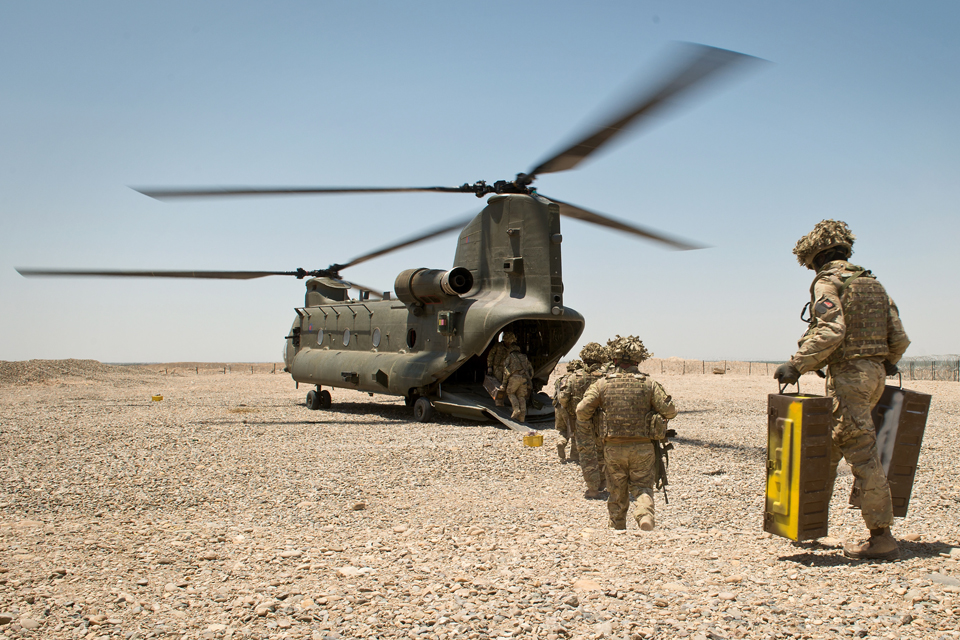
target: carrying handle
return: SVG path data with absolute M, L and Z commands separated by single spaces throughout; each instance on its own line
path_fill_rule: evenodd
M 783 395 L 785 390 L 789 385 L 789 383 L 784 383 L 779 385 L 779 395 Z M 794 383 L 797 387 L 797 394 L 800 394 L 800 389 L 799 380 L 798 380 Z

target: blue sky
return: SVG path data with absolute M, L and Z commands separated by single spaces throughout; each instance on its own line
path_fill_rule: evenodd
M 482 206 L 473 196 L 432 194 L 158 202 L 132 191 L 127 185 L 447 185 L 512 178 L 567 142 L 632 88 L 659 77 L 675 41 L 692 41 L 740 51 L 772 62 L 716 86 L 618 142 L 576 170 L 541 177 L 536 186 L 549 195 L 712 246 L 697 252 L 676 252 L 574 221 L 563 221 L 565 300 L 588 320 L 583 342 L 637 333 L 657 356 L 715 359 L 786 359 L 804 327 L 798 318 L 812 276 L 790 254 L 795 241 L 822 218 L 846 219 L 858 237 L 853 261 L 873 270 L 895 298 L 913 343 L 908 356 L 960 352 L 956 330 L 960 181 L 960 3 L 936 2 L 394 2 L 0 2 L 0 355 L 0 359 L 88 357 L 104 361 L 275 360 L 304 291 L 300 281 L 278 278 L 241 282 L 21 278 L 13 267 L 260 269 L 319 268 L 351 257 Z M 405 267 L 450 268 L 455 236 L 448 236 L 353 268 L 344 276 L 387 290 Z

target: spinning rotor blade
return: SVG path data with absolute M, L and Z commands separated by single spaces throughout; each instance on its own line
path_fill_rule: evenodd
M 563 171 L 575 168 L 578 164 L 622 133 L 636 120 L 648 117 L 670 100 L 691 89 L 719 71 L 736 63 L 758 59 L 744 54 L 702 45 L 687 43 L 688 58 L 680 68 L 662 82 L 659 88 L 631 103 L 613 119 L 602 124 L 580 140 L 541 163 L 527 174 L 528 179 L 540 174 Z
M 367 193 L 435 192 L 450 193 L 461 193 L 465 191 L 460 187 L 446 187 L 436 186 L 434 187 L 275 187 L 205 187 L 192 189 L 174 188 L 150 188 L 130 187 L 136 191 L 147 196 L 161 201 L 179 199 L 218 197 L 268 196 L 279 195 L 325 195 Z
M 447 233 L 461 229 L 478 214 L 475 212 L 466 217 L 459 218 L 454 221 L 432 229 L 425 232 L 417 236 L 409 238 L 362 255 L 355 258 L 345 264 L 334 266 L 337 270 L 346 268 L 412 245 Z
M 139 277 L 172 278 L 221 279 L 246 280 L 277 275 L 300 276 L 300 272 L 294 271 L 176 271 L 117 270 L 66 270 L 44 269 L 25 269 L 17 268 L 18 273 L 26 277 L 67 276 L 90 277 Z
M 560 214 L 572 218 L 625 232 L 668 245 L 676 250 L 693 250 L 703 248 L 705 246 L 686 241 L 675 239 L 660 233 L 642 228 L 565 202 L 541 194 L 539 194 L 560 206 Z

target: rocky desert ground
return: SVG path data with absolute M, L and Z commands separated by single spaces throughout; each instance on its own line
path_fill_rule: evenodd
M 90 361 L 0 363 L 0 633 L 9 638 L 180 638 L 184 639 L 457 638 L 960 638 L 960 486 L 960 383 L 917 381 L 908 386 L 934 396 L 909 515 L 894 525 L 904 553 L 900 562 L 872 564 L 845 559 L 840 541 L 863 534 L 859 512 L 845 508 L 852 477 L 843 465 L 831 509 L 830 537 L 799 544 L 762 533 L 767 394 L 777 390 L 772 379 L 754 374 L 683 375 L 653 371 L 681 406 L 670 470 L 669 504 L 658 494 L 658 528 L 652 532 L 607 530 L 605 503 L 585 500 L 578 466 L 557 461 L 555 432 L 546 430 L 544 447 L 525 447 L 517 432 L 439 416 L 432 424 L 416 424 L 401 399 L 334 390 L 334 410 L 311 412 L 288 376 L 264 369 L 190 370 L 185 367 L 113 367 Z M 803 390 L 823 389 L 820 380 L 807 375 Z

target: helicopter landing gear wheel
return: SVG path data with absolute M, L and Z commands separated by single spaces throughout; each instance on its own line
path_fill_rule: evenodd
M 418 422 L 429 422 L 432 418 L 434 413 L 434 409 L 428 398 L 424 397 L 420 397 L 415 400 L 413 407 L 414 417 Z
M 332 404 L 332 400 L 330 392 L 326 390 L 321 390 L 318 395 L 319 397 L 319 408 L 325 410 L 330 409 Z
M 306 400 L 306 405 L 308 409 L 312 410 L 316 410 L 320 409 L 321 405 L 321 400 L 320 393 L 314 390 L 312 390 L 307 393 Z

